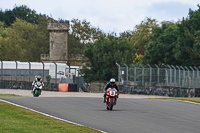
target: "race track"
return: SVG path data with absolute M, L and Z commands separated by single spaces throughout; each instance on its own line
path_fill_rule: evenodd
M 172 100 L 150 99 L 120 98 L 117 104 L 112 111 L 106 110 L 105 105 L 102 101 L 102 98 L 86 97 L 40 97 L 36 98 L 32 97 L 0 97 L 0 99 L 4 100 L 27 107 L 50 115 L 70 121 L 93 128 L 101 130 L 110 133 L 200 133 L 200 108 L 199 104 L 195 104 Z

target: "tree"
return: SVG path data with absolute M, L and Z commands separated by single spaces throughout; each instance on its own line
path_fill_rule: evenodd
M 124 63 L 128 64 L 132 63 L 133 59 L 133 53 L 135 53 L 135 51 L 131 46 L 129 42 L 125 39 L 119 39 L 118 37 L 114 36 L 111 34 L 110 34 L 106 36 L 100 36 L 98 40 L 93 43 L 90 43 L 86 44 L 85 52 L 85 56 L 88 58 L 89 62 L 86 67 L 82 70 L 82 73 L 85 73 L 85 77 L 88 82 L 95 81 L 103 81 L 108 80 L 113 77 L 113 78 L 117 78 L 117 69 L 116 62 L 121 63 L 119 64 L 124 64 Z
M 90 22 L 88 22 L 85 20 L 82 21 L 77 19 L 73 19 L 72 21 L 71 19 L 71 29 L 69 33 L 69 42 L 68 40 L 69 48 L 69 54 L 83 54 L 84 52 L 84 44 L 89 43 L 87 42 L 92 42 L 96 41 L 101 34 L 103 34 L 103 32 L 98 28 L 94 28 L 96 27 L 91 26 Z
M 22 19 L 27 21 L 28 22 L 38 24 L 38 13 L 37 15 L 35 10 L 33 10 L 29 9 L 26 5 L 24 5 L 17 7 L 16 5 L 15 8 L 12 10 L 6 10 L 4 13 L 1 9 L 0 14 L 0 21 L 6 22 L 4 23 L 8 26 L 9 26 L 16 21 L 16 18 Z
M 47 49 L 48 41 L 46 40 L 47 38 L 47 34 L 45 34 L 37 24 L 32 24 L 23 20 L 17 19 L 16 20 L 12 25 L 13 26 L 5 29 L 3 39 L 0 40 L 0 43 L 3 48 L 1 57 L 0 58 L 4 60 L 13 60 L 28 61 L 26 60 L 33 61 L 40 61 L 40 55 L 45 52 L 43 51 L 48 51 Z
M 135 29 L 132 33 L 132 35 L 129 39 L 132 46 L 138 50 L 138 53 L 143 54 L 144 54 L 145 50 L 145 46 L 147 45 L 149 40 L 148 40 L 150 35 L 152 34 L 152 30 L 153 30 L 158 27 L 157 21 L 154 19 L 148 18 L 143 21 L 142 21 L 140 25 L 137 25 L 136 24 Z
M 177 61 L 174 56 L 174 50 L 176 46 L 177 41 L 177 37 L 178 29 L 176 24 L 171 22 L 162 22 L 162 26 L 157 28 L 153 30 L 152 35 L 150 36 L 148 45 L 146 46 L 145 47 L 146 50 L 144 55 L 142 59 L 142 62 L 146 64 L 159 64 L 157 65 L 167 64 L 176 65 L 180 63 L 180 62 Z
M 182 65 L 200 65 L 200 45 L 199 41 L 200 35 L 200 7 L 198 4 L 199 9 L 195 11 L 194 11 L 190 9 L 188 18 L 183 18 L 183 19 L 179 25 L 178 23 L 178 32 L 179 36 L 178 37 L 178 41 L 176 47 L 176 52 L 175 57 L 178 61 L 182 62 Z
M 38 24 L 38 15 L 35 10 L 32 10 L 25 5 L 24 5 L 17 7 L 16 5 L 15 7 L 12 11 L 14 15 L 15 18 L 18 18 L 26 21 L 32 23 Z M 15 20 L 14 18 L 13 23 Z

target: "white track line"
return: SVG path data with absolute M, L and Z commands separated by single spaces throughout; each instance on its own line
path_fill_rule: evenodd
M 200 105 L 200 103 L 193 102 L 189 101 L 179 100 L 175 100 L 178 101 L 179 101 L 192 104 Z M 173 100 L 173 99 L 172 98 L 172 100 Z
M 70 121 L 60 118 L 54 116 L 44 113 L 40 112 L 30 108 L 16 104 L 5 100 L 0 99 L 0 101 L 8 103 L 13 105 L 27 109 L 33 111 L 44 115 L 49 117 L 57 119 L 63 121 L 73 124 L 81 126 L 88 127 L 74 122 Z M 103 133 L 107 133 L 107 132 L 97 129 L 93 128 L 91 129 L 94 129 Z M 89 128 L 91 128 L 90 126 Z

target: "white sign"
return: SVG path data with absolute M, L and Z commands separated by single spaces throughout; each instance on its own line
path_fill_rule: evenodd
M 122 71 L 122 74 L 124 74 L 124 71 Z

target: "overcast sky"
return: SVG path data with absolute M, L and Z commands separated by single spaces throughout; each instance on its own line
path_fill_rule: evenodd
M 81 20 L 86 19 L 86 21 L 90 22 L 93 27 L 98 27 L 106 33 L 111 32 L 119 33 L 128 30 L 133 30 L 135 26 L 141 23 L 144 19 L 148 17 L 154 19 L 155 19 L 159 22 L 166 21 L 176 21 L 183 18 L 188 16 L 189 9 L 196 10 L 198 9 L 197 4 L 199 4 L 200 0 L 0 0 L 0 7 L 4 12 L 6 8 L 7 9 L 12 9 L 16 6 L 26 5 L 29 8 L 36 11 L 36 13 L 45 14 L 52 17 L 57 20 L 60 19 L 68 20 L 72 20 L 73 18 Z

